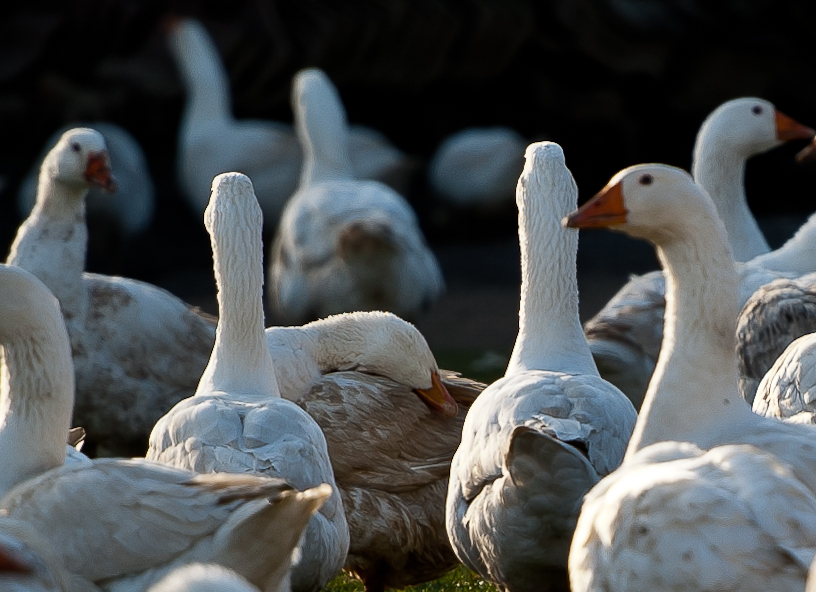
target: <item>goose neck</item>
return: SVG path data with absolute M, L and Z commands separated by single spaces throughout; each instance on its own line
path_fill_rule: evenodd
M 519 317 L 519 330 L 506 374 L 528 370 L 564 370 L 596 375 L 598 374 L 579 320 L 576 258 L 578 243 L 578 231 L 561 227 L 561 219 L 574 209 L 577 201 L 577 191 L 571 187 L 572 177 L 539 179 L 522 175 L 519 184 L 519 236 L 521 259 L 521 283 Z M 558 195 L 573 193 L 572 200 L 557 199 Z M 550 188 L 545 194 L 541 194 L 542 185 Z
M 789 272 L 800 274 L 806 274 L 816 271 L 816 260 L 813 255 L 816 251 L 816 214 L 813 214 L 787 242 L 778 249 L 755 258 L 752 262 L 772 271 Z
M 304 153 L 304 159 L 301 172 L 300 187 L 306 187 L 325 181 L 354 179 L 349 152 L 349 131 L 344 108 L 333 92 L 313 92 L 310 96 L 301 98 L 296 114 L 296 131 Z
M 0 359 L 0 411 L 5 419 L 0 434 L 3 470 L 0 479 L 0 494 L 22 480 L 61 465 L 64 461 L 66 442 L 74 404 L 74 373 L 69 342 L 62 317 L 55 306 L 54 314 L 45 314 L 41 316 L 42 327 L 33 329 L 18 337 L 4 342 Z
M 694 180 L 708 192 L 715 204 L 719 216 L 724 222 L 732 249 L 734 260 L 745 261 L 769 251 L 769 246 L 748 206 L 744 188 L 746 157 L 732 150 L 721 147 L 715 142 L 698 141 L 695 149 L 692 169 Z
M 172 45 L 173 53 L 187 93 L 187 112 L 186 117 L 197 120 L 227 118 L 231 110 L 230 83 L 228 75 L 216 46 L 202 26 L 187 27 L 175 34 Z
M 243 244 L 243 248 L 238 248 L 226 258 L 221 256 L 214 240 L 213 246 L 215 275 L 218 291 L 219 316 L 213 353 L 199 385 L 199 392 L 222 391 L 226 393 L 239 393 L 243 395 L 280 396 L 275 376 L 275 368 L 268 348 L 264 330 L 262 248 L 260 233 L 253 239 L 260 244 L 250 245 L 245 241 L 219 240 L 219 244 L 228 244 L 233 241 L 232 248 Z
M 698 231 L 692 236 L 675 237 L 659 244 L 657 249 L 666 279 L 666 305 L 662 346 L 626 456 L 652 443 L 668 440 L 689 441 L 704 445 L 709 437 L 735 424 L 752 413 L 739 394 L 735 333 L 737 315 L 739 311 L 739 279 L 721 221 L 698 219 Z

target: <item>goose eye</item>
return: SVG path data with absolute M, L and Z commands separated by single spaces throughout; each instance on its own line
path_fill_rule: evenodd
M 763 108 L 761 106 L 757 105 L 755 106 L 753 106 L 751 110 L 753 114 L 758 115 L 762 114 L 763 110 Z
M 77 142 L 73 142 L 72 144 L 71 142 L 71 149 L 75 152 L 80 152 L 81 148 L 79 144 Z
M 648 185 L 652 184 L 653 180 L 653 176 L 649 174 L 643 174 L 639 179 L 639 183 L 642 185 Z

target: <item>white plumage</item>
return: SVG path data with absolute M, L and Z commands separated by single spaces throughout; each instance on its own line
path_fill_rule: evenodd
M 274 365 L 265 339 L 263 317 L 262 216 L 249 179 L 239 173 L 226 173 L 214 178 L 210 203 L 205 213 L 205 225 L 211 236 L 216 282 L 218 286 L 219 320 L 214 349 L 194 396 L 179 402 L 156 424 L 151 435 L 147 458 L 198 472 L 258 473 L 284 478 L 300 489 L 316 487 L 323 483 L 331 484 L 332 496 L 310 522 L 300 549 L 300 559 L 293 568 L 292 587 L 295 591 L 319 589 L 343 567 L 349 543 L 348 529 L 339 493 L 336 487 L 323 433 L 311 417 L 297 405 L 282 398 L 277 384 Z
M 309 69 L 297 74 L 293 87 L 293 101 L 298 133 L 305 155 L 298 189 L 285 206 L 270 257 L 268 295 L 272 307 L 285 322 L 298 323 L 341 312 L 360 310 L 388 310 L 404 318 L 416 317 L 439 298 L 444 287 L 441 271 L 420 230 L 415 213 L 403 197 L 382 183 L 357 179 L 350 166 L 346 118 L 340 98 L 327 76 L 321 70 Z
M 578 233 L 560 228 L 560 220 L 577 204 L 577 190 L 558 144 L 540 142 L 527 148 L 527 162 L 518 184 L 519 230 L 522 259 L 522 279 L 519 332 L 506 375 L 485 389 L 468 412 L 459 448 L 453 460 L 447 499 L 447 529 L 452 544 L 461 561 L 504 590 L 543 590 L 565 584 L 567 552 L 583 494 L 620 463 L 637 416 L 632 405 L 620 391 L 599 377 L 580 326 L 575 263 Z

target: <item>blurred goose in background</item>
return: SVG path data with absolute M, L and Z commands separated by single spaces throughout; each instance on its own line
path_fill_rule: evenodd
M 90 127 L 102 134 L 108 151 L 111 169 L 116 171 L 117 191 L 113 194 L 93 185 L 86 196 L 87 213 L 89 217 L 104 217 L 111 220 L 125 238 L 133 236 L 147 229 L 152 222 L 155 209 L 155 190 L 145 154 L 135 138 L 124 128 L 110 122 L 96 122 L 88 125 L 73 124 L 64 126 L 49 138 L 41 154 L 19 187 L 17 199 L 18 210 L 23 217 L 27 217 L 35 205 L 41 163 L 66 131 L 80 127 Z
M 264 331 L 262 213 L 248 177 L 238 173 L 224 173 L 213 179 L 211 200 L 205 212 L 205 225 L 211 237 L 215 275 L 218 291 L 219 319 L 213 351 L 194 396 L 180 402 L 158 421 L 151 434 L 147 459 L 199 472 L 257 473 L 283 478 L 299 489 L 316 487 L 323 483 L 331 485 L 332 495 L 309 522 L 292 575 L 292 589 L 296 591 L 321 589 L 344 565 L 349 544 L 349 532 L 340 496 L 335 484 L 324 435 L 313 419 L 297 405 L 281 397 Z
M 26 269 L 41 279 L 59 300 L 71 341 L 76 377 L 76 399 L 73 421 L 87 429 L 89 446 L 98 455 L 142 455 L 146 449 L 147 436 L 155 423 L 174 403 L 193 392 L 210 355 L 215 334 L 215 323 L 168 292 L 146 283 L 124 278 L 83 273 L 87 246 L 84 197 L 92 185 L 108 190 L 115 187 L 102 134 L 88 128 L 77 128 L 65 132 L 46 157 L 41 167 L 36 206 L 17 232 L 6 263 Z
M 302 152 L 291 125 L 285 123 L 265 120 L 237 120 L 233 117 L 229 77 L 216 45 L 203 24 L 193 18 L 178 18 L 168 22 L 169 46 L 186 90 L 187 98 L 179 133 L 177 172 L 180 184 L 193 212 L 204 212 L 210 193 L 210 182 L 216 175 L 230 171 L 239 171 L 252 178 L 267 225 L 276 224 L 286 200 L 296 191 L 302 164 Z M 352 128 L 349 149 L 352 169 L 359 178 L 376 178 L 390 181 L 398 185 L 406 183 L 406 177 L 414 170 L 411 161 L 379 132 L 361 126 Z
M 311 517 L 332 493 L 326 484 L 299 493 L 284 481 L 257 475 L 202 475 L 140 459 L 98 459 L 84 465 L 62 466 L 20 484 L 0 499 L 0 509 L 5 517 L 25 523 L 60 557 L 75 586 L 67 590 L 94 590 L 92 583 L 109 592 L 144 590 L 172 571 L 188 563 L 215 563 L 235 571 L 262 590 L 287 590 L 295 550 Z
M 303 146 L 305 157 L 299 187 L 284 209 L 270 258 L 268 296 L 272 308 L 285 323 L 299 323 L 341 312 L 361 310 L 387 310 L 410 320 L 427 310 L 442 294 L 444 284 L 438 262 L 426 243 L 413 210 L 404 198 L 382 183 L 356 179 L 349 163 L 347 120 L 340 99 L 329 78 L 319 69 L 308 69 L 297 73 L 293 86 L 293 100 L 298 136 Z
M 529 145 L 517 192 L 522 279 L 518 337 L 505 376 L 485 389 L 471 407 L 463 427 L 462 441 L 453 459 L 447 499 L 447 530 L 454 549 L 461 561 L 503 590 L 561 590 L 566 584 L 567 553 L 583 495 L 602 477 L 619 465 L 637 416 L 632 404 L 619 390 L 599 377 L 579 322 L 576 272 L 577 232 L 561 228 L 561 219 L 577 205 L 577 189 L 559 145 L 547 142 Z
M 816 131 L 802 125 L 780 112 L 770 102 L 757 98 L 742 98 L 726 102 L 710 114 L 699 130 L 694 149 L 692 170 L 696 181 L 706 190 L 714 201 L 718 214 L 726 225 L 729 240 L 737 261 L 746 261 L 767 252 L 769 248 L 748 208 L 743 181 L 747 158 L 771 149 L 786 141 L 812 137 Z M 662 338 L 665 284 L 662 272 L 656 271 L 640 276 L 633 276 L 598 314 L 585 323 L 585 332 L 601 375 L 621 389 L 639 408 L 657 359 Z M 765 269 L 783 272 L 800 269 L 803 251 L 790 248 L 765 262 Z M 744 290 L 746 299 L 763 281 L 757 275 Z M 810 264 L 810 270 L 816 269 L 816 264 Z M 772 274 L 766 281 L 776 279 Z
M 527 143 L 521 135 L 513 129 L 504 127 L 469 128 L 448 136 L 437 148 L 428 166 L 428 181 L 435 194 L 454 205 L 461 206 L 490 206 L 512 201 L 516 183 L 524 165 L 524 153 Z
M 260 592 L 259 590 L 233 571 L 214 564 L 190 564 L 174 571 L 145 592 Z M 286 587 L 279 590 L 265 590 L 265 592 L 286 592 Z
M 801 590 L 816 549 L 812 509 L 816 507 L 816 428 L 788 424 L 755 415 L 739 394 L 735 326 L 739 308 L 740 276 L 732 258 L 727 233 L 710 197 L 684 170 L 656 164 L 631 167 L 618 173 L 601 192 L 566 220 L 568 226 L 580 228 L 608 227 L 653 242 L 667 278 L 664 343 L 622 466 L 590 492 L 583 506 L 570 553 L 570 581 L 573 591 L 696 590 Z M 671 466 L 677 459 L 694 459 Z

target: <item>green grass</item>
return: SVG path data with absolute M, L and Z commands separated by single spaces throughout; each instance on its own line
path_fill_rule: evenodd
M 444 592 L 448 591 L 471 592 L 495 592 L 495 587 L 481 579 L 480 577 L 463 566 L 459 566 L 441 578 L 433 581 L 406 588 L 402 592 Z M 361 582 L 344 571 L 343 573 L 335 578 L 323 589 L 327 592 L 363 592 L 363 586 Z

